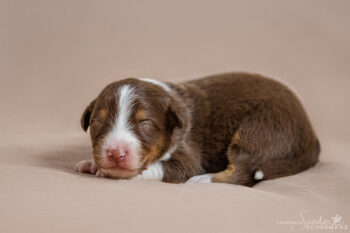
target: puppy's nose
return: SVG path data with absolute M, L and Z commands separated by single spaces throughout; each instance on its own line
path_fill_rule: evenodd
M 127 154 L 127 151 L 121 148 L 118 148 L 108 151 L 108 156 L 110 156 L 114 158 L 115 160 L 119 161 L 123 161 L 125 158 Z

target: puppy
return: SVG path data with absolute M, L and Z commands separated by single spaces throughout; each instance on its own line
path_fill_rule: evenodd
M 258 181 L 292 175 L 310 168 L 317 163 L 320 151 L 320 146 L 309 120 L 299 100 L 287 87 L 278 82 L 255 74 L 239 73 L 230 73 L 207 77 L 178 84 L 165 83 L 153 80 L 130 78 L 111 83 L 88 105 L 81 118 L 81 126 L 86 132 L 89 127 L 93 150 L 93 160 L 81 161 L 76 166 L 76 171 L 106 177 L 121 179 L 150 179 L 173 183 L 200 183 L 221 182 L 249 186 L 254 186 Z

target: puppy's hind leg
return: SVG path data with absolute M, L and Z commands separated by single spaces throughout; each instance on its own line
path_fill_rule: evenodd
M 245 164 L 245 161 L 235 162 L 235 158 L 239 155 L 239 136 L 237 131 L 232 138 L 226 154 L 228 159 L 228 164 L 226 169 L 220 172 L 216 173 L 199 175 L 200 176 L 195 176 L 189 179 L 186 183 L 226 183 L 242 185 L 251 187 L 258 182 L 254 179 L 254 175 L 251 171 L 249 164 Z
M 189 179 L 186 183 L 225 183 L 241 185 L 251 187 L 255 185 L 259 179 L 262 179 L 261 175 L 262 174 L 258 173 L 262 171 L 257 171 L 253 173 L 250 171 L 249 166 L 243 166 L 242 164 L 236 165 L 233 163 L 229 163 L 226 169 L 220 172 L 216 173 L 206 174 L 195 176 Z

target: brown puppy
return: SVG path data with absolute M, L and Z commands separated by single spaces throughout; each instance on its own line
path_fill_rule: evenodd
M 271 179 L 294 174 L 303 171 L 317 163 L 320 150 L 320 146 L 306 114 L 301 104 L 294 94 L 285 86 L 273 80 L 257 75 L 242 73 L 231 73 L 208 77 L 179 84 L 162 83 L 154 80 L 129 78 L 109 84 L 85 110 L 81 119 L 81 124 L 84 130 L 90 129 L 94 156 L 94 160 L 82 161 L 76 165 L 76 171 L 114 178 L 155 179 L 173 183 L 222 182 L 251 186 L 262 179 Z

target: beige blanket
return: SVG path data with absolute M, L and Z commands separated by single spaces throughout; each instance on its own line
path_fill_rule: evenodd
M 163 1 L 87 1 L 83 0 L 41 1 L 4 0 L 0 2 L 0 216 L 0 232 L 175 232 L 289 232 L 302 230 L 308 232 L 344 232 L 350 228 L 350 126 L 350 93 L 350 1 L 331 1 L 214 1 L 193 0 Z M 243 71 L 256 72 L 279 79 L 297 91 L 312 121 L 321 142 L 322 150 L 319 164 L 310 170 L 294 176 L 262 182 L 253 188 L 224 184 L 170 184 L 148 181 L 130 181 L 105 179 L 74 173 L 73 168 L 77 161 L 91 157 L 89 137 L 80 129 L 79 118 L 85 107 L 108 82 L 131 76 L 152 78 L 175 82 L 228 71 Z

